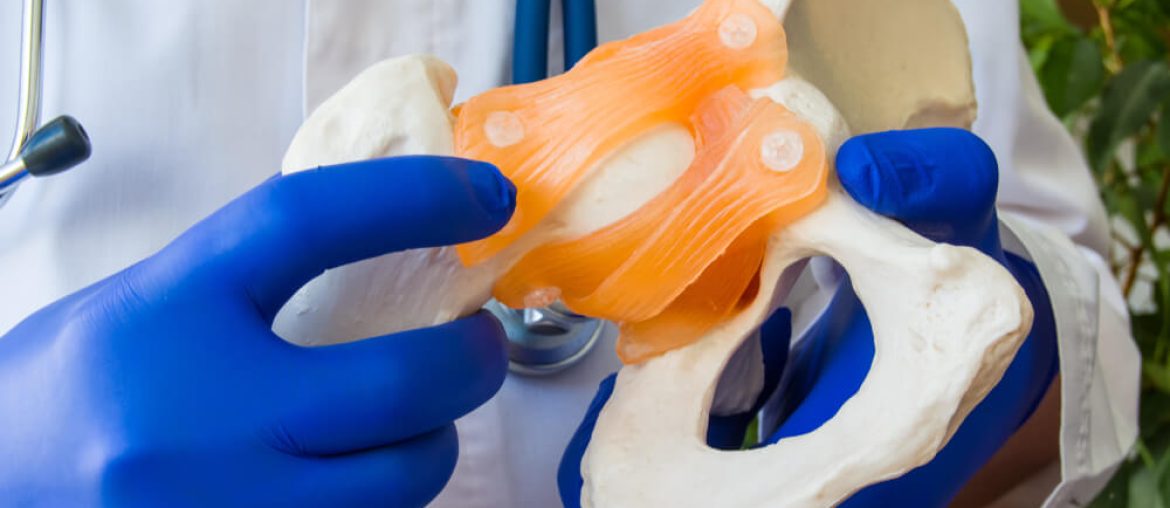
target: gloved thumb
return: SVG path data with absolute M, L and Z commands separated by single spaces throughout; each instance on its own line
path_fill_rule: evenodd
M 583 479 L 581 475 L 581 464 L 601 411 L 613 393 L 617 374 L 612 374 L 602 381 L 580 424 L 566 447 L 558 468 L 558 489 L 564 508 L 579 508 L 581 504 L 581 491 L 583 487 Z
M 844 188 L 856 201 L 876 212 L 899 221 L 933 241 L 976 247 L 986 253 L 998 252 L 999 244 L 995 208 L 998 179 L 998 168 L 994 153 L 979 137 L 966 130 L 950 128 L 936 128 L 917 130 L 883 132 L 855 137 L 844 144 L 837 154 L 837 173 Z
M 246 291 L 267 319 L 271 319 L 292 293 L 324 270 L 375 256 L 408 249 L 440 246 L 472 241 L 492 234 L 509 221 L 515 204 L 515 187 L 490 164 L 453 158 L 419 156 L 381 159 L 315 169 L 268 180 L 189 230 L 161 254 L 183 278 L 187 267 L 211 267 L 210 276 Z

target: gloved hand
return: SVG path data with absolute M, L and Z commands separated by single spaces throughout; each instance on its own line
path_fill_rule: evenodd
M 842 504 L 848 507 L 889 506 L 944 507 L 1034 411 L 1054 377 L 1058 367 L 1055 325 L 1047 293 L 1033 264 L 1001 249 L 995 207 L 999 171 L 992 151 L 975 134 L 953 128 L 881 133 L 857 137 L 844 144 L 837 156 L 837 172 L 842 185 L 855 200 L 874 211 L 897 220 L 934 241 L 974 247 L 1000 262 L 1012 272 L 1027 294 L 1036 312 L 1032 331 L 1001 381 L 972 413 L 943 450 L 930 463 L 899 478 L 866 488 Z M 763 445 L 813 431 L 833 416 L 859 388 L 873 360 L 873 340 L 869 321 L 846 279 L 823 317 L 788 357 L 789 317 L 785 311 L 772 318 L 761 331 L 768 381 L 760 400 L 767 398 L 782 368 L 792 369 L 782 395 L 787 415 Z M 564 506 L 579 507 L 581 483 L 580 462 L 598 414 L 613 389 L 613 376 L 604 381 L 562 460 L 558 480 Z M 754 414 L 712 420 L 709 444 L 724 449 L 737 441 L 733 436 Z
M 325 269 L 394 251 L 464 242 L 483 237 L 504 226 L 512 212 L 516 189 L 490 165 L 448 158 L 402 157 L 317 169 L 269 180 L 202 221 L 154 256 L 36 312 L 0 340 L 0 498 L 5 506 L 231 507 L 300 506 L 423 506 L 439 492 L 453 471 L 458 445 L 452 421 L 491 398 L 507 373 L 503 331 L 492 316 L 480 314 L 443 326 L 322 348 L 302 348 L 283 341 L 269 329 L 276 312 L 293 292 Z

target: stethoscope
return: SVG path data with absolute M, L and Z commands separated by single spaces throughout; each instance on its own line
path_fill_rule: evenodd
M 25 0 L 23 4 L 19 92 L 15 131 L 8 158 L 0 168 L 0 204 L 6 203 L 22 180 L 29 176 L 40 177 L 56 174 L 73 167 L 87 159 L 91 152 L 90 140 L 79 122 L 70 116 L 63 115 L 39 127 L 41 102 L 43 91 L 42 75 L 43 61 L 43 0 Z
M 604 332 L 607 325 L 603 321 L 578 315 L 558 304 L 546 308 L 514 310 L 493 301 L 486 307 L 501 321 L 508 336 L 510 368 L 513 372 L 525 375 L 549 375 L 562 371 L 584 359 L 595 346 Z M 512 80 L 514 84 L 522 84 L 548 78 L 548 49 L 551 0 L 517 0 L 513 57 Z M 595 0 L 562 0 L 565 68 L 569 69 L 597 45 L 596 11 Z

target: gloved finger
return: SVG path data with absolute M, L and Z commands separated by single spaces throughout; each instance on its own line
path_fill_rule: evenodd
M 760 337 L 765 367 L 765 379 L 762 397 L 766 398 L 778 385 L 787 363 L 791 345 L 792 323 L 792 311 L 787 308 L 780 308 L 772 314 L 760 329 Z
M 357 507 L 376 506 L 399 507 L 424 507 L 440 493 L 454 471 L 458 453 L 458 441 L 455 425 L 447 425 L 435 431 L 395 445 L 338 456 L 304 460 L 304 465 L 286 481 L 293 491 L 290 500 L 296 506 L 327 507 Z
M 998 250 L 998 234 L 995 222 L 995 201 L 998 185 L 998 169 L 994 153 L 986 143 L 969 131 L 951 128 L 930 129 L 876 133 L 852 138 L 843 145 L 837 155 L 837 173 L 844 188 L 856 201 L 878 213 L 897 220 L 934 241 L 973 246 L 988 253 Z
M 515 187 L 490 164 L 460 159 L 437 157 L 397 157 L 320 168 L 277 178 L 262 184 L 197 225 L 167 249 L 166 254 L 179 258 L 183 266 L 215 268 L 214 277 L 238 288 L 251 297 L 266 319 L 271 319 L 293 292 L 326 269 L 395 251 L 462 243 L 493 234 L 509 220 L 515 203 Z
M 581 490 L 583 486 L 583 479 L 581 475 L 581 462 L 589 443 L 599 415 L 605 404 L 612 395 L 617 374 L 612 374 L 600 383 L 597 393 L 588 408 L 581 422 L 567 446 L 558 468 L 558 488 L 563 506 L 567 508 L 580 508 Z
M 737 450 L 741 449 L 745 441 L 747 431 L 755 417 L 755 413 L 751 411 L 737 414 L 725 416 L 710 415 L 707 432 L 707 444 L 712 448 L 722 450 Z
M 868 373 L 873 358 L 874 348 L 869 321 L 849 282 L 844 280 L 824 314 L 832 319 L 821 319 L 804 336 L 799 346 L 793 353 L 794 359 L 788 367 L 792 370 L 786 390 L 785 406 L 794 408 L 765 442 L 772 444 L 783 438 L 801 435 L 814 431 L 836 414 L 842 404 L 857 392 Z
M 482 312 L 446 325 L 335 346 L 299 349 L 299 361 L 292 362 L 291 379 L 281 380 L 288 385 L 286 400 L 278 401 L 278 414 L 283 415 L 274 424 L 277 446 L 289 453 L 305 455 L 331 455 L 384 446 L 443 427 L 489 400 L 502 385 L 507 367 L 504 330 L 492 315 Z

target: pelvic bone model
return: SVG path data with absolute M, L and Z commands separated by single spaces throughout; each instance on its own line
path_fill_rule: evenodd
M 1001 377 L 1031 324 L 1031 309 L 1022 291 L 1003 268 L 975 250 L 933 243 L 857 205 L 835 185 L 829 166 L 851 126 L 858 132 L 931 125 L 967 125 L 974 109 L 965 36 L 957 12 L 944 0 L 708 0 L 681 22 L 598 48 L 569 73 L 540 83 L 491 90 L 451 110 L 456 75 L 438 59 L 416 56 L 382 62 L 365 71 L 316 110 L 297 134 L 284 160 L 285 172 L 346 161 L 401 154 L 456 155 L 495 162 L 519 187 L 517 214 L 499 234 L 464 246 L 392 254 L 329 271 L 302 289 L 277 317 L 276 332 L 304 345 L 341 342 L 444 322 L 476 311 L 492 295 L 513 306 L 537 306 L 560 300 L 571 309 L 620 324 L 619 353 L 625 363 L 582 463 L 584 507 L 828 506 L 868 485 L 897 476 L 930 460 Z M 764 448 L 739 452 L 714 451 L 704 441 L 718 381 L 734 355 L 746 339 L 785 298 L 806 257 L 827 254 L 844 266 L 873 323 L 876 357 L 859 392 L 818 430 Z M 743 410 L 743 400 L 720 401 L 721 410 Z

